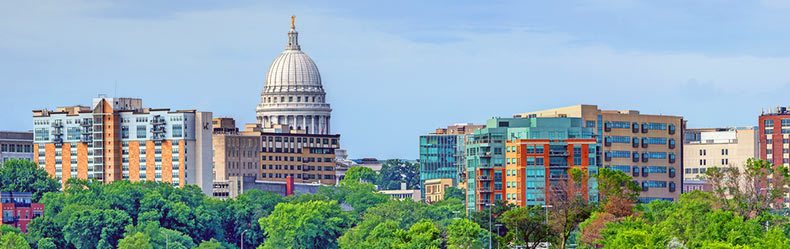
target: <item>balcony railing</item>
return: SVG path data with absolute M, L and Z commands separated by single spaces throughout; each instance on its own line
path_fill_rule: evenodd
M 481 176 L 477 176 L 477 179 L 481 181 L 490 181 L 492 180 L 490 176 L 486 175 L 479 175 Z

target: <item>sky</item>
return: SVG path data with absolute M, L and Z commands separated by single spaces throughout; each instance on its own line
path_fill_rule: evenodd
M 101 1 L 95 0 L 17 1 L 0 0 L 0 107 L 0 130 L 31 130 L 32 110 L 72 105 L 89 105 L 97 95 L 142 98 L 144 107 L 212 111 L 215 117 L 234 117 L 238 124 L 255 122 L 255 109 L 264 85 L 265 74 L 272 60 L 284 50 L 291 15 L 295 15 L 301 48 L 317 63 L 332 111 L 332 131 L 341 134 L 341 144 L 352 158 L 418 158 L 418 136 L 455 123 L 483 123 L 490 117 L 509 117 L 517 113 L 578 104 L 597 104 L 601 109 L 638 110 L 643 113 L 684 116 L 690 128 L 756 125 L 761 110 L 790 104 L 790 1 L 698 0 L 637 1 L 633 0 L 525 1 L 189 1 Z

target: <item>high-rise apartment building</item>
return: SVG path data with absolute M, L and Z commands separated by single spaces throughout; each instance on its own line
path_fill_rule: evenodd
M 20 132 L 0 131 L 0 164 L 10 159 L 21 159 L 31 161 L 33 161 L 33 132 Z
M 250 176 L 258 178 L 260 174 L 261 144 L 261 136 L 253 134 L 241 134 L 236 126 L 235 121 L 231 118 L 214 118 L 212 122 L 213 128 L 213 144 L 214 156 L 213 160 L 214 166 L 214 181 L 227 181 L 229 177 L 236 176 L 241 177 L 246 176 Z
M 484 125 L 462 124 L 458 124 L 445 128 L 436 129 L 435 133 L 419 136 L 420 180 L 422 198 L 427 200 L 425 193 L 426 187 L 424 182 L 436 179 L 446 179 L 452 182 L 451 186 L 455 187 L 459 185 L 465 183 L 465 148 L 466 136 L 473 133 L 474 130 L 484 128 Z
M 592 128 L 597 140 L 602 144 L 601 155 L 603 167 L 620 170 L 629 174 L 641 185 L 642 189 L 638 201 L 647 203 L 655 199 L 673 201 L 679 198 L 682 180 L 682 176 L 677 176 L 678 172 L 682 172 L 683 145 L 682 141 L 685 122 L 681 116 L 653 115 L 642 114 L 638 111 L 632 110 L 621 111 L 611 110 L 600 110 L 596 105 L 577 105 L 567 107 L 517 114 L 513 117 L 574 117 L 583 119 L 585 128 Z
M 684 185 L 692 179 L 699 179 L 705 173 L 708 168 L 713 167 L 726 168 L 733 167 L 740 168 L 742 172 L 748 158 L 759 158 L 759 139 L 756 127 L 731 127 L 729 128 L 695 129 L 687 129 L 685 132 L 683 160 L 684 174 Z
M 545 186 L 554 186 L 567 179 L 570 168 L 578 168 L 589 175 L 596 174 L 600 162 L 597 157 L 598 143 L 593 137 L 593 128 L 584 127 L 582 118 L 555 117 L 557 118 L 496 118 L 488 120 L 485 128 L 476 130 L 467 141 L 466 147 L 467 181 L 467 211 L 482 210 L 499 200 L 519 205 L 533 205 L 546 204 L 552 189 Z M 591 201 L 597 201 L 597 182 L 593 179 L 583 184 L 584 196 Z
M 758 130 L 759 138 L 759 157 L 777 165 L 782 164 L 786 166 L 790 166 L 790 108 L 786 107 L 777 107 L 773 112 L 763 113 L 759 116 L 759 126 Z
M 130 98 L 112 98 L 100 97 L 93 99 L 92 107 L 78 106 L 56 108 L 53 112 L 46 109 L 33 111 L 34 145 L 34 162 L 45 168 L 48 173 L 63 183 L 72 178 L 93 179 L 107 183 L 120 180 L 140 181 L 147 180 L 171 183 L 175 186 L 190 184 L 198 185 L 209 197 L 212 189 L 212 113 L 192 110 L 174 111 L 167 109 L 142 108 L 142 99 Z

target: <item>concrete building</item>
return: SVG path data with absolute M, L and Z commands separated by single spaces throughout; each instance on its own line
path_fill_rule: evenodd
M 742 172 L 748 158 L 759 158 L 759 137 L 756 127 L 731 127 L 729 128 L 693 129 L 686 129 L 683 149 L 684 185 L 689 184 L 691 179 L 699 179 L 706 170 L 711 167 L 727 168 L 730 167 L 739 167 Z
M 44 204 L 38 203 L 32 203 L 32 194 L 29 192 L 0 192 L 0 219 L 4 225 L 9 225 L 13 227 L 18 228 L 24 233 L 28 233 L 27 226 L 31 220 L 44 215 Z
M 33 161 L 33 132 L 22 132 L 0 131 L 0 164 L 10 159 L 21 159 L 31 161 Z
M 554 180 L 565 179 L 570 168 L 579 168 L 591 174 L 596 174 L 600 162 L 597 158 L 598 145 L 593 136 L 593 128 L 584 127 L 581 118 L 554 117 L 556 118 L 495 118 L 487 120 L 485 128 L 477 130 L 470 137 L 466 145 L 467 177 L 467 211 L 481 210 L 498 200 L 504 201 L 519 205 L 537 205 L 546 203 L 548 190 L 545 186 Z M 593 179 L 587 186 L 585 195 L 592 201 L 597 201 L 597 184 Z
M 681 116 L 654 115 L 642 114 L 638 111 L 632 110 L 619 111 L 613 110 L 600 110 L 596 105 L 577 105 L 567 107 L 517 114 L 513 117 L 570 117 L 583 118 L 585 128 L 592 128 L 596 138 L 603 146 L 601 155 L 604 167 L 620 170 L 630 174 L 638 181 L 644 190 L 637 199 L 645 203 L 656 199 L 674 201 L 679 198 L 682 176 L 676 176 L 683 168 L 683 146 L 682 141 L 685 122 Z
M 453 187 L 453 184 L 457 183 L 459 179 L 445 178 L 435 179 L 425 180 L 423 190 L 424 199 L 426 203 L 433 203 L 444 200 L 444 196 L 447 188 Z
M 460 182 L 465 182 L 465 149 L 466 137 L 470 134 L 472 134 L 474 130 L 484 128 L 484 125 L 462 124 L 458 124 L 445 128 L 436 129 L 434 133 L 419 136 L 419 148 L 421 196 L 425 199 L 425 182 L 429 180 L 440 179 L 451 179 L 453 180 L 450 186 L 457 187 Z
M 382 190 L 378 193 L 384 194 L 390 196 L 391 199 L 400 200 L 405 200 L 410 199 L 416 202 L 418 202 L 422 200 L 420 196 L 420 190 Z
M 266 192 L 277 194 L 284 197 L 292 195 L 309 194 L 316 194 L 321 186 L 332 187 L 331 185 L 327 185 L 312 183 L 295 183 L 292 178 L 287 178 L 286 181 L 264 181 L 258 180 L 253 176 L 232 176 L 224 181 L 215 181 L 214 185 L 213 196 L 219 199 L 234 199 L 241 194 L 252 189 L 256 189 Z
M 292 130 L 304 130 L 309 134 L 331 134 L 330 126 L 331 110 L 330 105 L 326 101 L 326 94 L 323 88 L 320 74 L 316 65 L 312 59 L 300 49 L 298 33 L 295 29 L 294 21 L 292 16 L 291 28 L 288 33 L 288 42 L 284 50 L 272 63 L 266 75 L 265 86 L 261 93 L 261 102 L 256 109 L 258 123 L 264 128 L 270 128 L 274 125 L 283 125 Z
M 214 181 L 224 181 L 233 176 L 249 176 L 256 177 L 260 176 L 261 148 L 261 137 L 254 134 L 241 134 L 236 127 L 235 122 L 232 118 L 214 118 L 213 121 Z
M 46 109 L 33 111 L 35 162 L 63 184 L 70 178 L 93 179 L 106 183 L 121 180 L 139 181 L 147 180 L 171 183 L 175 186 L 190 184 L 198 185 L 206 195 L 211 195 L 212 183 L 212 113 L 192 110 L 174 111 L 167 109 L 142 108 L 142 99 L 130 98 L 112 98 L 101 97 L 94 98 L 91 107 L 77 106 L 56 108 L 53 112 Z

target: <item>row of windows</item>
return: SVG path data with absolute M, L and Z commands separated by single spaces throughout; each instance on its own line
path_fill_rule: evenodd
M 314 96 L 304 96 L 304 102 L 321 102 L 322 97 L 318 96 L 318 97 Z M 296 96 L 296 98 L 292 97 L 294 96 L 290 96 L 287 98 L 288 102 L 294 102 L 294 98 L 297 102 L 302 102 L 302 96 Z M 266 103 L 278 103 L 278 98 L 276 97 L 267 97 L 265 100 Z M 282 96 L 279 98 L 279 102 L 286 102 L 286 96 Z
M 637 129 L 641 126 L 638 125 L 640 124 L 635 122 L 631 123 L 623 121 L 610 121 L 612 122 L 606 122 L 605 126 L 611 125 L 611 128 L 624 128 Z M 669 127 L 670 130 L 674 130 L 674 125 L 672 124 L 667 125 L 666 123 L 642 123 L 642 128 L 650 130 L 665 130 Z M 590 120 L 586 122 L 591 122 Z
M 775 134 L 773 128 L 769 128 L 771 129 L 765 129 L 764 134 L 768 135 L 769 134 Z M 781 130 L 781 134 L 790 134 L 790 128 L 782 128 Z
M 766 128 L 775 126 L 774 125 L 774 120 L 772 119 L 765 119 L 764 121 L 764 125 Z M 781 118 L 781 126 L 790 126 L 790 119 L 783 118 L 782 120 Z
M 309 137 L 311 138 L 293 137 L 282 137 L 278 136 L 276 137 L 268 136 L 264 136 L 262 139 L 264 142 L 268 140 L 268 142 L 282 142 L 313 143 L 330 144 L 331 140 L 331 144 L 336 145 L 338 142 L 338 140 L 334 138 L 333 139 L 323 138 L 324 139 Z
M 1 145 L 0 146 L 0 152 L 9 152 L 24 153 L 28 153 L 32 152 L 32 145 L 26 144 L 27 145 L 19 144 L 3 144 Z
M 299 179 L 303 178 L 303 174 L 296 174 L 290 173 L 292 174 L 276 173 L 262 173 L 261 176 L 263 178 L 285 178 L 289 176 L 293 178 Z M 305 174 L 304 179 L 334 179 L 335 175 L 318 175 L 308 174 L 310 175 L 306 175 Z
M 262 169 L 277 170 L 302 170 L 302 165 L 262 165 Z M 303 167 L 307 170 L 316 170 L 333 171 L 333 167 L 327 166 L 305 166 Z
M 296 157 L 276 156 L 263 156 L 261 157 L 263 161 L 276 161 L 281 161 L 302 162 L 308 163 L 311 162 L 332 162 L 333 160 L 334 159 L 328 157 L 324 158 L 318 157 Z

